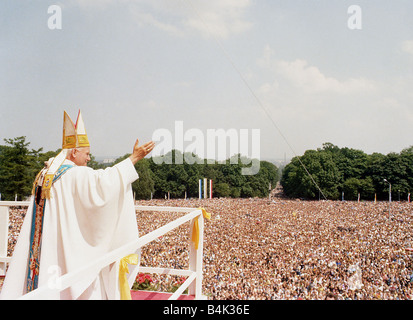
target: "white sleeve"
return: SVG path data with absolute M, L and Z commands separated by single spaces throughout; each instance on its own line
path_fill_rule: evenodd
M 107 206 L 111 202 L 120 200 L 131 183 L 138 179 L 139 177 L 130 159 L 128 158 L 114 166 L 103 170 L 96 170 L 86 167 L 77 167 L 73 169 L 75 174 L 74 179 L 74 194 L 80 201 L 85 208 L 95 209 Z

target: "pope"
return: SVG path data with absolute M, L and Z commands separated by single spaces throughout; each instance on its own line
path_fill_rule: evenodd
M 153 150 L 155 144 L 151 141 L 140 146 L 137 138 L 131 156 L 112 167 L 102 170 L 94 170 L 86 166 L 90 158 L 90 146 L 80 110 L 75 124 L 64 111 L 62 151 L 55 157 L 50 159 L 36 177 L 30 202 L 3 286 L 0 299 L 15 299 L 39 287 L 51 284 L 56 277 L 73 271 L 139 237 L 131 185 L 139 177 L 134 165 Z M 53 299 L 119 299 L 119 261 L 100 270 L 90 272 L 74 285 L 49 298 Z M 129 266 L 129 281 L 132 285 L 139 266 Z

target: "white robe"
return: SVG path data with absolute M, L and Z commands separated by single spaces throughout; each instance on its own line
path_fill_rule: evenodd
M 94 170 L 88 167 L 76 166 L 70 169 L 58 180 L 54 183 L 51 189 L 51 198 L 46 200 L 42 235 L 39 277 L 39 287 L 53 283 L 57 276 L 73 271 L 117 248 L 139 238 L 131 186 L 132 182 L 138 179 L 138 175 L 129 157 L 115 166 L 102 170 Z M 73 286 L 50 298 L 55 299 L 120 299 L 118 275 L 119 267 L 119 261 L 99 271 L 90 274 Z M 15 299 L 25 294 L 32 213 L 33 203 L 28 208 L 21 230 L 5 279 L 0 298 L 5 299 Z M 129 266 L 128 281 L 132 285 L 138 270 L 138 266 Z M 75 165 L 72 161 L 66 160 L 64 164 Z

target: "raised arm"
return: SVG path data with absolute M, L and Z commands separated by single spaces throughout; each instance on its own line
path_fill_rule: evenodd
M 154 149 L 155 143 L 152 141 L 148 142 L 141 146 L 139 146 L 139 139 L 137 139 L 134 146 L 133 151 L 133 152 L 130 157 L 129 157 L 133 164 L 135 165 L 138 161 L 142 159 Z

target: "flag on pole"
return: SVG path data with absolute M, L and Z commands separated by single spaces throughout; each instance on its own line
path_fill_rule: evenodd
M 208 198 L 207 197 L 207 178 L 204 178 L 204 199 Z

